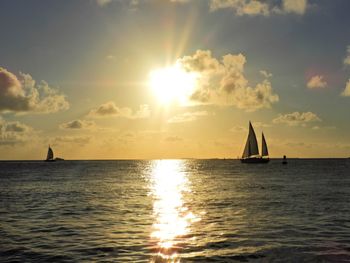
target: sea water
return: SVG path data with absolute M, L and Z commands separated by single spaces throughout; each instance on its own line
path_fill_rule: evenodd
M 114 161 L 68 161 L 48 163 L 42 162 L 0 162 L 0 262 L 306 262 L 350 262 L 350 159 L 317 159 L 313 160 L 295 159 L 282 166 L 281 160 L 273 160 L 267 164 L 242 164 L 236 160 L 168 160 Z

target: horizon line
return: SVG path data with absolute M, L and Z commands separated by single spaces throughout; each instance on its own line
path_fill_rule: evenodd
M 163 160 L 235 160 L 239 161 L 241 159 L 237 158 L 220 158 L 216 157 L 208 158 L 203 158 L 188 157 L 184 158 L 124 158 L 115 158 L 87 159 L 63 159 L 65 160 L 59 162 L 72 161 L 142 161 Z M 350 159 L 350 157 L 287 157 L 288 160 L 307 159 L 311 160 L 322 159 Z M 0 159 L 0 162 L 14 162 L 19 161 L 17 162 L 23 161 L 23 162 L 27 161 L 34 162 L 43 162 L 46 160 L 42 159 Z M 272 160 L 281 160 L 284 158 L 282 157 L 273 157 L 269 159 Z

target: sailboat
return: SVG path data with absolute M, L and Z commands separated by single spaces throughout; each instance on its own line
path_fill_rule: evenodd
M 52 148 L 51 148 L 49 144 L 48 150 L 47 157 L 45 161 L 48 162 L 61 161 L 65 160 L 63 159 L 58 157 L 54 158 L 54 156 Z
M 251 123 L 250 121 L 249 123 L 249 131 L 248 136 L 242 156 L 242 158 L 240 159 L 242 163 L 268 163 L 269 161 L 269 157 L 268 150 L 265 138 L 263 132 L 262 135 L 262 151 L 260 156 L 259 152 L 258 145 L 256 137 L 255 132 Z

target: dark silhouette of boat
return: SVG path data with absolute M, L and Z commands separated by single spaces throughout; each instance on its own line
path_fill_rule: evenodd
M 287 160 L 286 155 L 284 155 L 283 158 L 282 164 L 287 164 L 288 163 Z
M 249 131 L 248 136 L 242 156 L 242 158 L 240 159 L 242 163 L 268 163 L 270 159 L 269 158 L 268 150 L 266 141 L 263 132 L 262 135 L 262 151 L 260 156 L 259 152 L 258 145 L 256 137 L 255 132 L 251 123 L 250 121 L 249 123 Z
M 59 158 L 59 157 L 54 158 L 54 154 L 52 149 L 49 144 L 48 150 L 47 157 L 45 161 L 48 162 L 62 161 L 64 160 L 63 158 Z

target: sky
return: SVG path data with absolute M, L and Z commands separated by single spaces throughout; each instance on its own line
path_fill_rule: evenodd
M 253 125 L 260 144 L 263 130 L 269 149 L 270 157 L 350 157 L 350 15 L 350 2 L 346 0 L 94 0 L 66 0 L 56 1 L 34 0 L 1 0 L 0 5 L 0 159 L 45 159 L 48 145 L 53 148 L 55 155 L 67 159 L 151 159 L 174 158 L 236 158 L 241 156 L 247 136 L 249 120 Z

